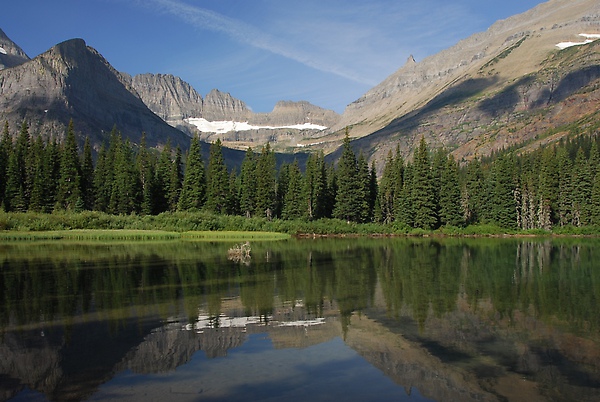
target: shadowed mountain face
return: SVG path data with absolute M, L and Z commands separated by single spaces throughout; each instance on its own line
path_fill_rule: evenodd
M 29 123 L 33 133 L 39 132 L 48 135 L 63 136 L 70 119 L 73 119 L 77 131 L 90 137 L 96 148 L 106 139 L 106 134 L 116 125 L 123 135 L 134 143 L 138 142 L 142 132 L 146 132 L 149 146 L 154 146 L 165 143 L 169 138 L 173 145 L 187 147 L 189 140 L 185 134 L 171 127 L 154 114 L 133 92 L 122 75 L 111 67 L 102 56 L 80 39 L 74 39 L 62 43 L 26 63 L 0 71 L 0 119 L 7 120 L 12 127 L 17 127 L 24 119 Z

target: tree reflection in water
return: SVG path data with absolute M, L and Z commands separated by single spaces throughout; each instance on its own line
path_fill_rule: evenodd
M 267 333 L 275 349 L 310 348 L 338 337 L 401 387 L 419 389 L 428 398 L 443 400 L 449 397 L 486 400 L 533 398 L 589 401 L 600 396 L 600 317 L 597 312 L 600 295 L 600 243 L 593 239 L 358 239 L 291 240 L 282 242 L 252 243 L 252 259 L 247 265 L 228 260 L 229 243 L 180 242 L 119 244 L 17 243 L 0 245 L 1 330 L 0 399 L 8 399 L 27 387 L 54 399 L 83 399 L 95 393 L 99 385 L 126 369 L 138 373 L 170 372 L 190 362 L 199 350 L 209 357 L 221 357 L 245 344 L 249 334 Z

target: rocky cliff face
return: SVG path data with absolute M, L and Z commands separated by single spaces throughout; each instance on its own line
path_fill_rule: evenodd
M 106 140 L 106 134 L 116 125 L 125 138 L 138 142 L 142 132 L 146 132 L 149 146 L 153 146 L 165 143 L 169 137 L 173 145 L 188 146 L 189 138 L 180 131 L 168 125 L 150 110 L 141 100 L 131 85 L 129 79 L 117 71 L 94 49 L 87 46 L 82 39 L 74 39 L 59 44 L 33 59 L 17 66 L 0 70 L 0 120 L 7 120 L 12 127 L 18 127 L 24 118 L 30 125 L 31 132 L 61 137 L 65 134 L 68 123 L 72 118 L 81 141 L 84 136 L 89 136 L 96 148 Z
M 23 50 L 17 45 L 0 29 L 0 70 L 7 68 L 13 67 L 24 63 L 30 60 Z
M 201 95 L 187 83 L 179 78 L 169 74 L 140 74 L 131 78 L 131 84 L 142 100 L 153 112 L 166 121 L 180 121 L 192 117 L 198 116 L 202 114 L 203 102 Z
M 252 116 L 252 112 L 248 106 L 242 101 L 235 98 L 228 93 L 222 92 L 216 89 L 214 89 L 205 96 L 204 105 L 201 115 L 196 117 L 201 117 L 209 121 L 238 121 L 242 122 L 246 121 Z

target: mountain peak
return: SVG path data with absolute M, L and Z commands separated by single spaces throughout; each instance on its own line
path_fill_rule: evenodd
M 0 29 L 0 70 L 7 68 L 13 67 L 24 63 L 30 60 L 30 59 L 21 48 L 17 45 Z

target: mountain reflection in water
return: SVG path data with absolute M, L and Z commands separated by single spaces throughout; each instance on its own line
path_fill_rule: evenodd
M 593 239 L 321 239 L 254 243 L 249 266 L 227 260 L 228 243 L 189 242 L 145 243 L 10 243 L 0 245 L 0 335 L 0 400 L 96 400 L 103 399 L 246 400 L 250 399 L 323 400 L 369 400 L 508 401 L 564 400 L 591 401 L 600 399 L 600 318 L 597 312 L 600 299 L 600 241 Z

